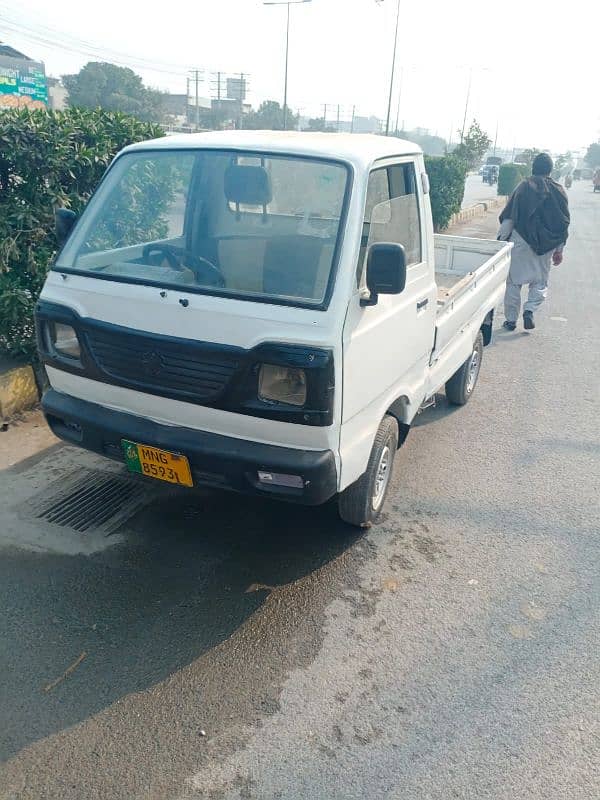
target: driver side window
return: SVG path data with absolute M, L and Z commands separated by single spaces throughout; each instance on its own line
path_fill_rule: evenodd
M 368 247 L 375 242 L 392 242 L 402 244 L 405 250 L 407 267 L 414 266 L 422 261 L 421 228 L 417 190 L 416 172 L 414 162 L 408 162 L 375 169 L 370 173 L 368 185 L 359 259 L 357 267 L 357 282 L 359 286 L 364 277 Z

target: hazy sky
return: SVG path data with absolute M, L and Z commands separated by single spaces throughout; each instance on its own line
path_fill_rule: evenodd
M 554 0 L 510 0 L 487 4 L 481 0 L 401 0 L 396 87 L 392 111 L 395 122 L 400 67 L 404 67 L 400 115 L 408 127 L 421 126 L 446 138 L 462 124 L 470 68 L 474 69 L 468 118 L 477 117 L 493 139 L 498 122 L 498 143 L 508 148 L 534 146 L 559 151 L 584 147 L 600 136 L 600 111 L 597 88 L 600 65 L 595 32 L 600 25 L 599 5 L 581 0 L 559 3 Z M 285 7 L 265 6 L 257 0 L 170 0 L 166 2 L 107 0 L 91 3 L 84 0 L 8 0 L 0 5 L 0 39 L 45 62 L 49 75 L 76 71 L 89 60 L 118 60 L 135 69 L 149 85 L 185 93 L 186 71 L 193 68 L 250 73 L 250 101 L 254 104 L 268 98 L 283 100 Z M 353 104 L 357 114 L 386 116 L 396 0 L 314 0 L 291 8 L 289 104 L 306 115 L 321 116 L 324 102 L 332 105 L 328 117 L 335 118 L 334 104 L 342 104 L 342 118 L 348 118 Z M 91 47 L 98 56 L 77 52 Z

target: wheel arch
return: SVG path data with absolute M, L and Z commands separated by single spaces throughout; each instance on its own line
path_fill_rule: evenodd
M 395 418 L 398 425 L 398 450 L 404 443 L 410 430 L 410 423 L 407 421 L 409 417 L 409 407 L 410 403 L 409 398 L 405 395 L 401 395 L 388 408 L 384 416 L 391 416 Z
M 492 340 L 492 330 L 494 315 L 494 309 L 491 309 L 486 315 L 480 327 L 481 332 L 483 337 L 483 343 L 485 347 L 490 344 Z

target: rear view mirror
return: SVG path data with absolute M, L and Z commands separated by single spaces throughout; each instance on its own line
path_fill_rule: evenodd
M 404 290 L 406 283 L 406 260 L 404 247 L 396 243 L 385 243 L 381 242 L 372 244 L 368 252 L 366 281 L 371 297 L 361 299 L 361 305 L 376 305 L 379 294 L 399 294 Z
M 58 208 L 55 214 L 55 230 L 56 236 L 59 246 L 62 246 L 66 241 L 77 219 L 76 213 L 69 209 L 63 208 Z

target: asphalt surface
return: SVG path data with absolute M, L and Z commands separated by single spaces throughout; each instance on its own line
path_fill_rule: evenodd
M 600 558 L 598 553 L 600 465 L 600 273 L 596 267 L 600 233 L 600 197 L 579 183 L 571 191 L 573 227 L 564 265 L 552 271 L 550 295 L 533 334 L 499 332 L 486 352 L 478 389 L 467 407 L 452 411 L 443 400 L 422 414 L 399 455 L 384 522 L 361 536 L 339 523 L 334 508 L 304 509 L 211 492 L 199 496 L 158 494 L 109 537 L 81 533 L 37 519 L 40 500 L 88 471 L 110 470 L 114 467 L 28 430 L 38 418 L 23 422 L 21 440 L 35 440 L 38 453 L 0 471 L 0 798 L 15 800 L 138 800 L 354 798 L 405 800 L 594 800 L 600 796 Z M 0 447 L 15 447 L 15 436 Z
M 466 208 L 475 204 L 481 202 L 497 197 L 497 185 L 490 185 L 483 182 L 482 177 L 477 174 L 468 175 L 465 184 L 465 191 L 462 204 L 462 208 Z

